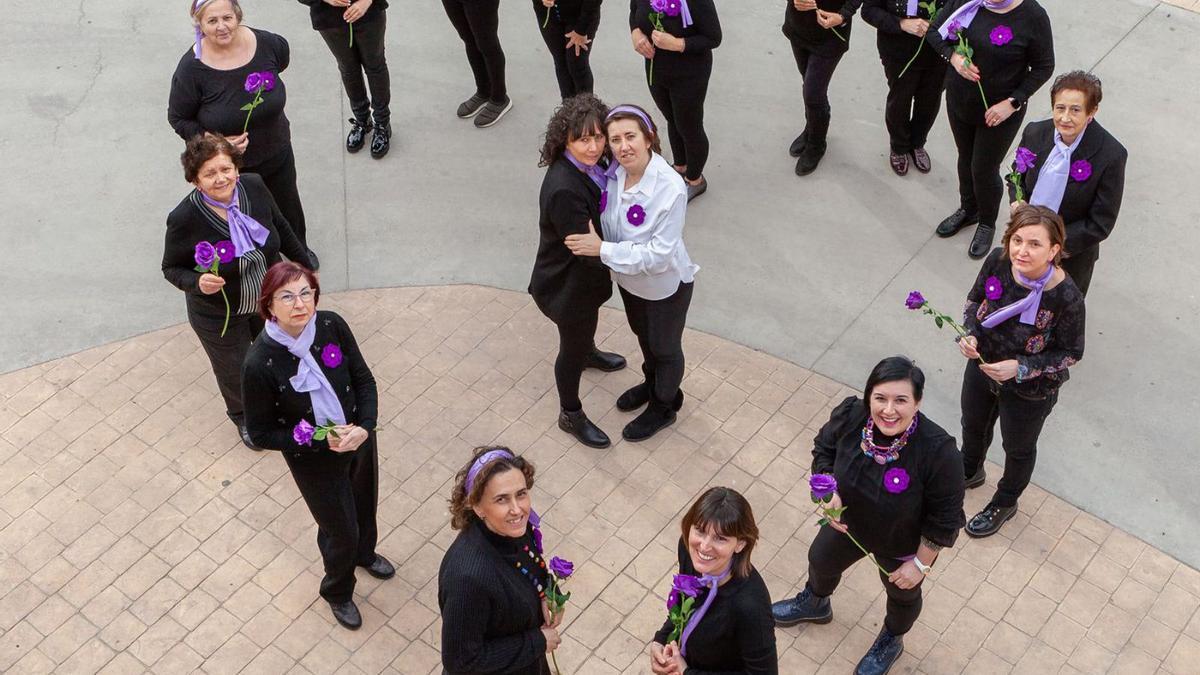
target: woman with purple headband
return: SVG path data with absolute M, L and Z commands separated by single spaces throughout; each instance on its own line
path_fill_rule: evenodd
M 558 629 L 564 613 L 551 614 L 545 598 L 548 579 L 547 564 L 543 557 L 539 518 L 530 503 L 535 471 L 534 465 L 502 446 L 476 448 L 472 457 L 457 474 L 450 501 L 451 527 L 459 532 L 442 559 L 438 575 L 438 602 L 442 617 L 441 636 L 443 669 L 447 675 L 550 675 L 547 654 L 555 650 L 561 641 Z

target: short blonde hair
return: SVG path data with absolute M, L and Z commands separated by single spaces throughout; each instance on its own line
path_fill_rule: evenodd
M 201 21 L 201 17 L 203 13 L 215 0 L 192 0 L 192 7 L 189 14 L 194 24 L 198 26 Z M 228 0 L 239 23 L 243 20 L 243 10 L 240 4 L 239 0 Z

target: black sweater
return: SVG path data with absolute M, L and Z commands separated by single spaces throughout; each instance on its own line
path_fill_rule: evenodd
M 549 11 L 563 24 L 564 32 L 574 32 L 594 38 L 600 22 L 600 11 L 602 0 L 556 0 L 555 5 Z M 545 19 L 547 10 L 540 0 L 531 0 L 540 21 Z
M 1023 0 L 1022 4 L 1007 13 L 1000 14 L 981 7 L 972 23 L 964 32 L 970 47 L 974 50 L 973 63 L 979 68 L 983 89 L 990 106 L 1011 97 L 1022 107 L 1054 73 L 1055 61 L 1053 39 L 1049 17 L 1037 0 Z M 951 68 L 947 74 L 947 107 L 958 110 L 961 117 L 982 120 L 983 104 L 977 83 L 968 81 Z M 926 34 L 926 39 L 942 57 L 949 61 L 957 44 L 956 39 L 943 40 L 937 30 L 967 0 L 950 0 L 940 12 Z M 1012 40 L 1000 47 L 992 43 L 991 32 L 1000 26 L 1011 28 Z
M 476 519 L 456 536 L 442 560 L 438 577 L 438 602 L 442 617 L 441 649 L 444 672 L 450 675 L 547 675 L 551 672 L 547 662 L 541 603 L 537 591 L 516 569 L 505 562 L 500 551 L 484 531 L 486 527 Z
M 752 568 L 749 577 L 732 578 L 719 588 L 716 598 L 688 639 L 685 660 L 689 666 L 685 675 L 778 675 L 778 661 L 770 596 L 764 581 L 756 569 Z M 682 538 L 677 546 L 680 574 L 697 575 Z M 654 637 L 654 641 L 665 645 L 674 625 L 668 618 Z M 697 611 L 710 591 L 703 589 L 694 602 Z
M 249 348 L 242 370 L 243 397 L 247 427 L 252 440 L 258 447 L 286 452 L 293 459 L 316 456 L 326 458 L 349 457 L 350 453 L 335 453 L 329 449 L 327 440 L 312 440 L 311 446 L 299 445 L 292 437 L 294 426 L 303 418 L 315 426 L 325 420 L 314 420 L 310 394 L 296 392 L 290 384 L 290 378 L 296 375 L 300 360 L 263 331 Z M 377 423 L 378 395 L 375 380 L 362 355 L 352 332 L 342 317 L 332 311 L 318 311 L 315 318 L 317 325 L 312 350 L 317 363 L 337 394 L 347 421 L 368 430 L 373 442 Z M 343 361 L 335 368 L 328 367 L 321 357 L 322 348 L 332 343 L 338 345 L 343 355 Z
M 289 45 L 283 37 L 263 30 L 251 29 L 258 40 L 255 53 L 247 65 L 230 70 L 216 70 L 196 59 L 190 47 L 182 56 L 172 78 L 168 106 L 168 121 L 179 136 L 185 140 L 208 131 L 225 136 L 241 135 L 247 112 L 240 109 L 253 100 L 255 94 L 244 91 L 245 78 L 252 72 L 268 71 L 275 74 L 274 89 L 262 92 L 263 102 L 251 113 L 249 127 L 249 143 L 243 157 L 244 170 L 251 171 L 290 147 L 290 123 L 285 113 L 286 89 L 281 74 L 288 66 L 290 58 Z
M 674 17 L 663 15 L 662 22 L 666 32 L 685 41 L 684 52 L 676 52 L 656 48 L 653 64 L 654 83 L 668 83 L 673 80 L 696 78 L 707 78 L 711 75 L 712 63 L 712 51 L 721 45 L 722 31 L 714 0 L 689 0 L 689 8 L 694 24 L 684 29 L 681 15 Z M 649 39 L 653 30 L 649 0 L 630 0 L 629 30 L 637 28 Z M 646 63 L 649 71 L 651 61 L 647 58 Z
M 818 8 L 825 11 L 840 13 L 845 22 L 835 28 L 844 40 L 835 35 L 832 30 L 822 27 L 817 21 L 816 10 L 798 11 L 791 0 L 787 0 L 783 28 L 783 33 L 790 40 L 801 45 L 815 53 L 831 56 L 848 51 L 852 24 L 852 18 L 864 0 L 817 0 Z
M 861 451 L 861 434 L 868 418 L 868 410 L 861 399 L 853 396 L 847 398 L 834 409 L 828 422 L 821 428 L 814 441 L 812 474 L 833 474 L 837 481 L 839 495 L 846 509 L 842 517 L 850 532 L 867 550 L 879 556 L 897 559 L 916 554 L 922 537 L 944 547 L 954 546 L 959 531 L 965 524 L 963 505 L 965 487 L 962 460 L 953 437 L 918 411 L 918 426 L 895 461 L 882 466 Z M 910 481 L 908 487 L 899 493 L 892 493 L 883 487 L 886 471 L 899 468 L 906 472 Z M 875 444 L 888 445 L 895 439 L 876 432 Z
M 901 20 L 907 18 L 919 18 L 929 20 L 928 12 L 920 6 L 916 17 L 907 17 L 907 0 L 864 0 L 861 10 L 863 20 L 877 29 L 877 48 L 881 59 L 886 63 L 901 67 L 914 57 L 920 46 L 920 52 L 909 69 L 917 69 L 935 66 L 944 67 L 945 62 L 938 53 L 927 45 L 923 46 L 923 39 L 904 31 L 900 25 Z M 936 0 L 936 7 L 943 8 L 948 0 Z
M 1111 235 L 1122 203 L 1127 149 L 1094 119 L 1086 128 L 1082 139 L 1070 158 L 1071 163 L 1084 159 L 1090 163 L 1093 172 L 1085 182 L 1068 178 L 1059 210 L 1066 226 L 1066 251 L 1073 258 L 1096 260 L 1099 255 L 1099 243 Z M 1054 127 L 1052 119 L 1027 124 L 1019 146 L 1028 148 L 1037 155 L 1037 159 L 1021 178 L 1026 200 L 1032 195 L 1041 169 L 1054 147 Z M 1015 201 L 1015 187 L 1007 180 L 1010 201 Z
M 220 292 L 205 296 L 199 289 L 200 272 L 195 271 L 194 248 L 199 241 L 214 243 L 230 239 L 227 224 L 201 200 L 198 190 L 194 189 L 168 214 L 162 265 L 163 277 L 185 293 L 189 312 L 212 318 L 225 316 L 225 304 Z M 263 260 L 262 272 L 280 260 L 281 252 L 291 260 L 306 266 L 312 266 L 307 251 L 296 236 L 260 177 L 256 174 L 242 173 L 239 182 L 239 208 L 269 230 L 268 239 L 258 250 Z M 220 275 L 226 282 L 224 288 L 234 314 L 239 313 L 239 300 L 244 297 L 257 298 L 263 276 L 241 259 L 236 258 L 231 262 L 219 266 Z M 243 288 L 243 273 L 247 272 L 252 288 Z
M 348 25 L 343 16 L 346 8 L 335 7 L 321 0 L 299 0 L 300 3 L 310 7 L 310 18 L 313 29 L 317 31 L 342 27 Z M 362 25 L 376 21 L 388 7 L 388 0 L 374 0 L 367 12 L 353 25 Z
M 573 255 L 563 242 L 568 234 L 587 234 L 589 219 L 599 236 L 603 237 L 598 206 L 601 190 L 590 178 L 564 157 L 560 157 L 546 171 L 539 198 L 539 246 L 528 290 L 543 313 L 556 323 L 571 315 L 595 310 L 612 296 L 612 284 L 610 272 L 597 257 L 582 257 Z

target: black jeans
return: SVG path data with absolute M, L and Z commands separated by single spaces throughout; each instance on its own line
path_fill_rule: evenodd
M 649 85 L 650 94 L 665 118 L 673 165 L 687 167 L 686 176 L 689 180 L 696 180 L 701 177 L 709 155 L 709 140 L 704 128 L 704 106 L 710 73 L 680 79 L 660 78 L 656 76 L 653 84 Z
M 908 61 L 897 62 L 882 61 L 889 89 L 885 106 L 885 123 L 889 134 L 891 153 L 905 154 L 924 147 L 941 106 L 941 97 L 945 82 L 946 66 L 940 63 L 932 65 L 921 64 L 919 57 L 901 79 L 899 75 Z
M 581 48 L 577 57 L 574 47 L 566 48 L 565 26 L 557 11 L 553 8 L 547 10 L 539 0 L 534 0 L 533 5 L 538 27 L 545 43 L 552 57 L 561 98 L 566 99 L 581 93 L 593 93 L 594 80 L 590 65 L 590 51 Z M 549 21 L 546 22 L 547 11 L 549 11 Z
M 259 174 L 274 198 L 281 212 L 301 242 L 307 247 L 305 217 L 297 186 L 297 174 L 293 149 L 289 142 L 285 150 L 255 166 L 243 166 L 241 172 Z
M 224 338 L 220 334 L 225 319 L 199 315 L 189 310 L 187 314 L 189 323 L 195 332 L 209 360 L 230 419 L 240 426 L 244 421 L 244 411 L 242 393 L 242 366 L 249 348 L 264 326 L 264 321 L 256 314 L 235 314 L 231 316 Z
M 569 411 L 578 411 L 583 407 L 579 397 L 581 376 L 586 367 L 587 360 L 593 349 L 595 333 L 598 323 L 598 307 L 572 312 L 557 324 L 560 340 L 559 350 L 554 367 L 555 381 L 560 400 L 561 409 Z
M 323 559 L 325 574 L 320 585 L 320 595 L 330 603 L 341 603 L 351 600 L 355 583 L 355 566 L 369 566 L 374 560 L 378 534 L 376 515 L 378 500 L 378 458 L 375 432 L 371 430 L 369 438 L 356 451 L 342 454 L 327 453 L 313 454 L 283 453 L 296 484 L 318 527 L 317 543 Z
M 386 13 L 381 13 L 377 19 L 365 24 L 361 22 L 353 24 L 353 46 L 350 45 L 350 24 L 320 31 L 321 35 L 337 62 L 343 85 L 349 99 L 354 118 L 365 126 L 373 109 L 374 124 L 386 127 L 390 120 L 390 76 L 385 56 Z M 370 89 L 370 98 L 363 80 L 364 72 Z
M 476 93 L 494 103 L 506 103 L 508 99 L 505 81 L 505 58 L 498 36 L 498 16 L 499 0 L 441 0 L 448 17 L 464 43 L 466 54 L 476 82 Z
M 1024 107 L 1016 112 L 1003 123 L 995 127 L 986 127 L 983 114 L 976 111 L 979 106 L 969 106 L 968 113 L 971 119 L 964 118 L 954 107 L 947 104 L 949 125 L 958 151 L 957 165 L 961 208 L 970 214 L 978 214 L 980 224 L 995 226 L 1003 193 L 1003 183 L 1000 173 L 1000 168 L 1010 147 L 1021 127 L 1025 112 Z
M 651 385 L 653 398 L 665 405 L 670 405 L 675 399 L 684 375 L 684 355 L 682 345 L 682 336 L 694 287 L 694 283 L 681 283 L 674 294 L 661 300 L 644 300 L 620 287 L 620 292 L 630 327 L 637 337 L 643 356 L 642 369 L 647 383 Z
M 1030 482 L 1036 461 L 1037 442 L 1045 421 L 1057 401 L 1057 392 L 1041 399 L 1031 399 L 1020 396 L 1010 386 L 1002 387 L 981 372 L 976 361 L 969 361 L 966 366 L 961 393 L 962 423 L 962 451 L 965 477 L 970 477 L 976 473 L 985 459 L 992 440 L 995 423 L 999 419 L 1005 456 L 1004 471 L 991 502 L 1002 507 L 1016 506 L 1018 499 Z
M 843 572 L 853 564 L 866 556 L 850 540 L 848 536 L 824 525 L 814 539 L 808 553 L 809 567 L 806 587 L 817 597 L 829 597 L 838 586 Z M 885 626 L 893 635 L 903 635 L 911 629 L 920 614 L 922 606 L 922 592 L 920 583 L 911 589 L 902 589 L 889 581 L 886 575 L 879 573 L 887 594 Z M 880 556 L 876 560 L 890 573 L 902 566 L 901 561 Z

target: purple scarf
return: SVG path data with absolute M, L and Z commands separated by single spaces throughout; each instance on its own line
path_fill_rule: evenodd
M 584 173 L 602 190 L 606 188 L 607 176 L 606 171 L 597 164 L 589 166 L 575 158 L 569 151 L 565 151 L 564 156 L 578 169 Z
M 686 28 L 693 24 L 693 20 L 687 0 L 680 0 L 681 18 L 683 27 Z
M 469 469 L 467 475 L 465 482 L 465 492 L 469 495 L 472 490 L 475 480 L 478 475 L 487 464 L 497 459 L 504 458 L 514 459 L 514 457 L 511 452 L 503 449 L 494 449 L 481 454 L 473 463 Z M 536 512 L 531 507 L 529 517 L 529 521 L 536 530 L 540 525 L 540 518 Z
M 716 598 L 721 581 L 730 576 L 732 565 L 717 575 L 704 575 L 700 577 L 700 583 L 709 587 L 710 590 L 700 608 L 691 615 L 680 637 L 680 654 L 686 658 L 686 643 L 691 634 Z
M 948 29 L 956 22 L 963 30 L 968 27 L 976 16 L 980 8 L 985 6 L 990 9 L 1003 9 L 1012 5 L 1017 0 L 997 0 L 993 1 L 983 0 L 969 0 L 948 17 L 938 30 L 942 38 L 946 40 L 952 39 Z M 911 8 L 915 3 L 910 0 L 909 5 Z
M 1014 316 L 1020 313 L 1020 322 L 1029 325 L 1035 324 L 1044 288 L 1053 276 L 1055 265 L 1050 264 L 1046 272 L 1038 280 L 1030 280 L 1023 276 L 1019 271 L 1013 270 L 1021 284 L 1030 288 L 1030 293 L 1024 298 L 1004 307 L 989 315 L 982 321 L 982 325 L 987 328 L 993 328 Z
M 1054 146 L 1039 171 L 1038 179 L 1028 203 L 1032 205 L 1046 206 L 1058 213 L 1069 177 L 1071 156 L 1079 145 L 1086 132 L 1086 128 L 1079 134 L 1073 143 L 1067 146 L 1056 129 L 1053 136 Z
M 204 202 L 212 206 L 225 209 L 227 213 L 227 222 L 230 232 L 231 241 L 234 245 L 236 254 L 239 257 L 265 243 L 269 235 L 269 230 L 253 218 L 240 211 L 239 202 L 238 185 L 235 185 L 230 202 L 227 204 L 216 201 L 203 192 L 199 191 L 200 196 Z
M 296 375 L 288 380 L 296 393 L 309 393 L 311 400 L 314 417 L 318 426 L 333 422 L 339 425 L 346 425 L 346 419 L 340 402 L 332 386 L 318 364 L 311 351 L 315 337 L 316 323 L 315 312 L 299 336 L 294 338 L 277 325 L 277 321 L 268 321 L 264 327 L 268 336 L 286 348 L 288 352 L 300 359 Z
M 196 16 L 197 7 L 208 0 L 193 0 L 192 5 L 191 13 L 194 23 L 194 56 L 198 61 L 201 57 L 201 42 L 203 35 Z
M 919 8 L 919 0 L 908 0 L 907 4 L 906 13 L 906 17 L 914 17 L 918 16 Z

